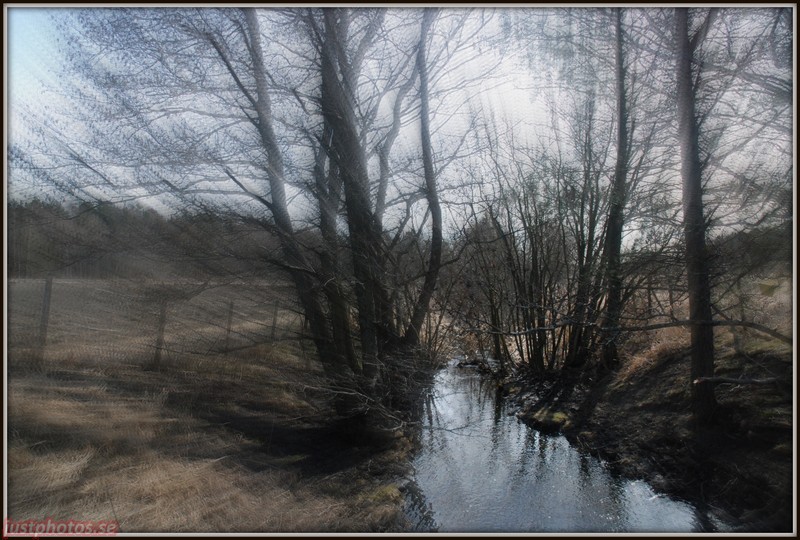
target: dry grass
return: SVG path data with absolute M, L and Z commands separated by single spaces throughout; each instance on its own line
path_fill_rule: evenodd
M 582 426 L 580 437 L 626 474 L 647 479 L 658 479 L 656 487 L 684 497 L 701 497 L 723 519 L 759 531 L 788 530 L 791 525 L 793 462 L 793 362 L 791 348 L 772 339 L 753 338 L 751 353 L 737 354 L 728 331 L 719 333 L 715 361 L 715 374 L 733 379 L 775 378 L 772 384 L 720 384 L 715 389 L 717 408 L 712 426 L 698 428 L 692 421 L 689 349 L 676 350 L 673 346 L 654 345 L 652 358 L 642 354 L 616 374 L 608 383 L 588 422 Z
M 640 343 L 632 344 L 623 353 L 628 352 L 625 356 L 621 367 L 614 378 L 621 384 L 643 372 L 649 370 L 658 359 L 686 348 L 689 343 L 689 335 L 687 329 L 682 327 L 668 327 L 649 332 Z
M 227 440 L 190 418 L 155 419 L 158 406 L 121 406 L 114 408 L 113 420 L 99 421 L 96 415 L 79 416 L 84 412 L 72 407 L 38 430 L 41 437 L 70 426 L 87 438 L 59 439 L 54 447 L 37 448 L 36 444 L 17 439 L 9 448 L 10 494 L 10 515 L 18 519 L 52 516 L 87 519 L 117 519 L 122 531 L 309 531 L 335 529 L 346 513 L 345 503 L 332 497 L 323 496 L 301 482 L 296 474 L 276 467 L 256 473 L 225 459 L 239 451 L 237 440 Z M 221 457 L 204 459 L 181 457 L 182 453 L 192 453 L 192 446 L 202 445 L 204 452 Z M 65 405 L 53 400 L 43 402 L 42 406 Z
M 167 404 L 169 390 L 146 392 L 138 398 L 124 396 L 101 385 L 75 386 L 37 374 L 12 380 L 9 390 L 9 514 L 17 520 L 48 517 L 119 520 L 122 531 L 315 531 L 348 530 L 386 526 L 385 500 L 364 506 L 364 499 L 344 497 L 354 476 L 326 480 L 294 470 L 292 463 L 308 457 L 304 454 L 287 456 L 263 452 L 261 444 L 240 432 L 220 427 Z M 269 412 L 276 422 L 290 411 L 301 412 L 294 401 L 282 402 L 283 411 Z M 276 407 L 278 403 L 264 402 L 265 411 Z M 326 484 L 330 495 L 320 491 L 318 483 Z M 231 396 L 230 410 L 237 407 L 236 398 Z
M 402 454 L 367 454 L 330 439 L 330 409 L 319 364 L 291 336 L 301 329 L 288 310 L 278 314 L 280 337 L 274 342 L 223 353 L 194 354 L 173 344 L 201 340 L 205 327 L 199 322 L 192 328 L 187 315 L 180 321 L 186 334 L 178 334 L 174 323 L 171 334 L 172 352 L 165 355 L 161 371 L 142 370 L 146 361 L 136 343 L 150 341 L 153 334 L 134 331 L 143 321 L 129 302 L 123 310 L 110 311 L 89 294 L 77 312 L 85 319 L 94 318 L 95 327 L 127 332 L 125 336 L 86 328 L 69 331 L 66 297 L 76 300 L 82 295 L 56 282 L 62 303 L 52 305 L 56 315 L 54 343 L 48 347 L 44 370 L 23 369 L 26 349 L 19 341 L 10 345 L 8 393 L 8 515 L 14 519 L 116 519 L 123 532 L 265 532 L 377 531 L 392 526 L 400 506 L 388 474 Z M 238 328 L 240 345 L 256 333 L 243 327 L 260 324 L 242 319 Z M 267 322 L 258 327 L 270 334 L 274 310 L 268 302 L 261 315 Z M 35 333 L 17 320 L 13 336 Z M 12 312 L 36 311 L 22 302 Z
M 717 305 L 724 306 L 730 315 L 767 326 L 789 336 L 793 335 L 792 300 L 793 290 L 791 278 L 774 276 L 776 277 L 753 277 L 742 280 L 742 286 L 729 292 L 725 297 L 714 299 Z M 689 328 L 677 326 L 632 335 L 621 351 L 623 356 L 623 362 L 616 378 L 621 384 L 652 367 L 657 360 L 688 349 L 689 341 Z M 715 331 L 715 346 L 720 357 L 732 354 L 757 354 L 767 352 L 778 354 L 791 354 L 792 347 L 760 332 L 742 327 L 718 327 Z M 688 302 L 684 300 L 679 304 L 672 306 L 674 316 L 678 319 L 688 319 Z M 666 322 L 666 319 L 652 322 Z

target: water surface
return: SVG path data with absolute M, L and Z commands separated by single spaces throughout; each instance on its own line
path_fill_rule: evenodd
M 420 450 L 412 463 L 416 475 L 407 492 L 406 511 L 417 530 L 437 530 L 443 532 L 692 532 L 724 530 L 724 526 L 693 505 L 658 494 L 646 482 L 624 479 L 611 473 L 603 462 L 572 447 L 565 437 L 546 435 L 528 427 L 508 412 L 491 383 L 475 371 L 451 366 L 437 374 L 432 394 L 425 404 Z

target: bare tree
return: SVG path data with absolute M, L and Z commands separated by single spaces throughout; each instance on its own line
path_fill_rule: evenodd
M 39 175 L 76 199 L 110 202 L 146 198 L 175 209 L 194 208 L 238 214 L 277 238 L 281 251 L 265 256 L 290 277 L 316 349 L 330 382 L 338 413 L 359 423 L 398 427 L 393 408 L 404 388 L 394 383 L 396 370 L 408 381 L 417 364 L 408 358 L 425 355 L 419 348 L 436 289 L 445 246 L 438 178 L 462 147 L 458 136 L 448 143 L 439 131 L 454 115 L 444 97 L 466 81 L 450 75 L 472 56 L 466 45 L 482 28 L 482 15 L 460 10 L 439 18 L 438 10 L 334 9 L 247 9 L 79 10 L 62 26 L 74 36 L 76 81 L 69 97 L 85 105 L 78 114 L 85 127 L 77 137 L 56 126 L 42 128 L 42 144 L 25 156 Z M 56 185 L 58 175 L 41 171 L 71 171 L 71 180 Z M 418 121 L 419 133 L 411 135 L 410 124 Z M 75 125 L 76 118 L 64 116 L 65 125 Z M 398 148 L 397 140 L 417 142 Z
M 694 35 L 689 34 L 689 9 L 681 8 L 675 11 L 677 100 L 681 157 L 681 173 L 683 181 L 683 204 L 687 270 L 691 327 L 691 376 L 693 380 L 703 377 L 712 377 L 714 370 L 714 332 L 711 324 L 712 318 L 709 267 L 706 249 L 706 231 L 702 192 L 702 169 L 700 157 L 700 143 L 698 123 L 695 108 L 696 93 L 692 63 L 697 48 L 715 17 L 715 11 L 709 12 Z M 713 413 L 716 403 L 712 385 L 696 385 L 692 386 L 694 413 L 698 420 L 708 420 Z
M 607 267 L 608 293 L 604 326 L 610 330 L 604 342 L 603 359 L 606 366 L 611 366 L 618 360 L 616 342 L 622 309 L 622 283 L 621 254 L 624 219 L 624 210 L 626 199 L 628 163 L 630 155 L 628 129 L 628 102 L 626 79 L 626 68 L 624 52 L 625 47 L 622 20 L 623 14 L 621 8 L 615 8 L 614 15 L 615 45 L 614 50 L 617 129 L 616 160 L 610 192 L 609 214 L 604 247 Z

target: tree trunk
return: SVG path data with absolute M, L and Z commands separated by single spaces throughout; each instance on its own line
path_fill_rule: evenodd
M 714 333 L 712 323 L 711 295 L 708 260 L 705 243 L 706 229 L 702 196 L 702 169 L 700 157 L 699 128 L 695 108 L 695 90 L 692 71 L 692 62 L 697 41 L 689 38 L 689 16 L 687 8 L 677 8 L 675 12 L 677 49 L 676 67 L 677 87 L 678 136 L 681 153 L 681 164 L 683 211 L 690 318 L 691 344 L 691 381 L 714 376 Z M 716 402 L 712 385 L 691 384 L 694 418 L 701 423 L 707 423 L 713 414 Z
M 309 324 L 315 346 L 326 375 L 339 390 L 335 404 L 338 413 L 344 416 L 354 415 L 360 408 L 360 402 L 353 392 L 353 374 L 345 359 L 339 355 L 332 337 L 315 281 L 312 276 L 312 269 L 302 252 L 295 236 L 286 200 L 284 171 L 282 156 L 273 127 L 269 89 L 262 50 L 260 29 L 255 9 L 249 8 L 245 10 L 249 37 L 252 44 L 250 48 L 256 85 L 256 100 L 255 105 L 259 135 L 267 157 L 267 176 L 270 189 L 270 201 L 268 205 L 277 229 L 280 242 L 294 286 Z
M 355 351 L 352 337 L 348 306 L 342 286 L 338 253 L 338 237 L 336 229 L 336 221 L 339 210 L 341 197 L 341 180 L 335 163 L 327 157 L 328 152 L 323 143 L 318 150 L 315 159 L 314 175 L 316 184 L 316 195 L 320 211 L 320 228 L 324 244 L 320 257 L 323 286 L 323 291 L 328 302 L 333 336 L 333 345 L 336 349 L 340 363 L 348 365 L 354 373 L 359 373 L 362 368 Z M 325 121 L 323 129 L 324 140 L 330 140 L 330 128 Z M 325 170 L 326 160 L 329 164 L 329 171 Z
M 386 256 L 383 238 L 379 223 L 371 209 L 367 157 L 359 135 L 355 103 L 356 74 L 358 66 L 352 64 L 343 46 L 347 38 L 348 22 L 345 12 L 338 10 L 325 10 L 323 40 L 320 51 L 321 57 L 322 93 L 326 100 L 322 105 L 324 119 L 332 128 L 331 157 L 339 171 L 342 183 L 355 282 L 354 286 L 359 323 L 362 387 L 367 394 L 374 395 L 387 349 L 391 350 L 397 340 L 394 334 L 389 295 L 384 282 Z
M 597 231 L 599 190 L 598 177 L 593 165 L 595 155 L 593 138 L 594 128 L 594 117 L 596 110 L 594 95 L 590 94 L 585 103 L 585 125 L 581 140 L 583 185 L 579 195 L 578 215 L 573 216 L 574 221 L 573 230 L 577 246 L 577 290 L 571 316 L 573 322 L 570 326 L 570 338 L 565 367 L 569 369 L 578 370 L 583 368 L 589 356 L 590 345 L 594 340 L 594 332 L 592 326 L 596 318 L 595 300 L 597 296 L 597 289 L 594 285 L 594 279 L 597 251 L 595 245 Z
M 441 264 L 443 242 L 442 221 L 442 212 L 438 196 L 431 146 L 428 78 L 426 47 L 428 32 L 436 16 L 436 9 L 425 9 L 423 17 L 422 26 L 417 56 L 417 68 L 420 80 L 421 132 L 422 155 L 425 180 L 425 193 L 431 215 L 431 241 L 429 261 L 422 289 L 415 305 L 410 322 L 404 336 L 406 345 L 415 346 L 419 344 L 421 326 L 428 311 L 431 298 L 435 289 Z
M 615 8 L 615 61 L 617 128 L 617 151 L 614 176 L 612 183 L 605 249 L 607 265 L 608 295 L 604 325 L 603 360 L 605 367 L 609 368 L 618 361 L 616 343 L 622 308 L 621 244 L 623 231 L 629 149 L 628 134 L 628 117 L 624 59 L 623 50 L 622 8 Z

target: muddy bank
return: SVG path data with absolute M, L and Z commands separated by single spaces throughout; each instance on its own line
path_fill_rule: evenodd
M 731 377 L 763 376 L 767 372 L 784 383 L 765 385 L 719 385 L 716 392 L 719 406 L 714 426 L 695 430 L 689 406 L 689 358 L 682 351 L 664 355 L 635 370 L 621 370 L 596 381 L 591 375 L 570 379 L 553 375 L 504 381 L 503 387 L 518 410 L 517 417 L 540 430 L 563 433 L 578 447 L 607 461 L 621 474 L 646 481 L 657 490 L 708 508 L 709 512 L 726 522 L 739 523 L 742 531 L 783 532 L 792 530 L 793 502 L 792 359 L 791 352 L 754 351 L 746 355 L 722 354 L 717 362 L 717 375 Z

